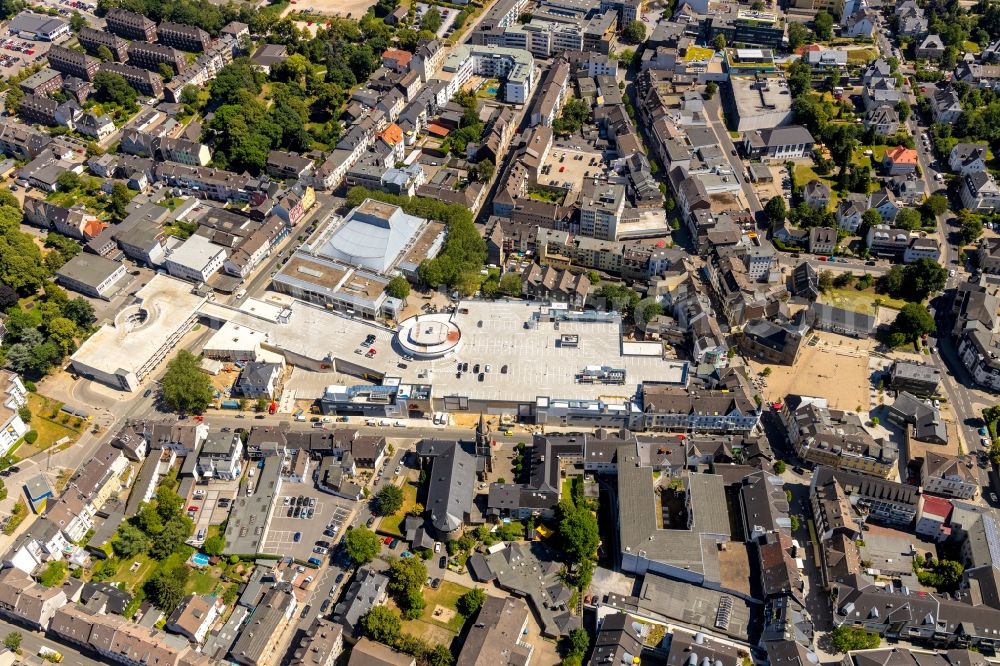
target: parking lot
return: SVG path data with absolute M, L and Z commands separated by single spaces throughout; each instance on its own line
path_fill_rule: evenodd
M 199 487 L 195 489 L 192 496 L 188 501 L 188 509 L 197 508 L 192 518 L 195 523 L 194 534 L 188 542 L 193 545 L 198 546 L 203 544 L 210 525 L 219 524 L 225 521 L 229 514 L 229 503 L 237 494 L 237 482 L 223 482 L 209 487 Z M 223 500 L 221 505 L 219 499 Z M 193 512 L 189 511 L 189 516 Z
M 24 68 L 44 62 L 45 57 L 51 45 L 49 42 L 23 39 L 18 37 L 10 37 L 0 42 L 0 75 L 6 80 L 17 74 Z
M 540 185 L 563 188 L 572 191 L 581 191 L 584 178 L 602 176 L 608 173 L 609 169 L 602 159 L 601 153 L 597 151 L 554 147 L 550 151 L 539 176 L 538 181 Z
M 324 541 L 333 544 L 339 540 L 353 510 L 353 503 L 349 500 L 332 496 L 318 490 L 310 483 L 283 482 L 281 486 L 281 492 L 276 501 L 264 543 L 261 552 L 277 555 L 289 555 L 296 559 L 304 561 L 312 557 L 325 558 L 313 551 L 317 541 Z M 336 528 L 335 532 L 325 534 L 328 528 Z M 299 497 L 303 498 L 302 504 L 297 501 Z M 295 539 L 297 533 L 300 539 Z

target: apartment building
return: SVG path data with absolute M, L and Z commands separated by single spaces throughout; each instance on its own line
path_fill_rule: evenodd
M 140 93 L 153 97 L 159 97 L 163 91 L 163 82 L 161 76 L 157 73 L 131 65 L 109 62 L 104 62 L 99 65 L 99 71 L 106 71 L 121 75 L 133 87 Z
M 825 399 L 794 395 L 790 395 L 785 400 L 780 413 L 789 443 L 793 446 L 800 458 L 809 463 L 884 478 L 894 471 L 898 458 L 898 450 L 895 444 L 885 438 L 877 440 L 865 429 L 863 420 L 857 413 L 830 409 Z
M 3 426 L 0 430 L 0 455 L 5 455 L 16 442 L 27 433 L 28 427 L 19 415 L 19 410 L 27 405 L 27 391 L 18 375 L 9 371 L 0 371 L 0 395 L 3 401 L 0 405 L 0 422 Z
M 49 67 L 65 75 L 79 78 L 88 81 L 92 81 L 94 76 L 97 72 L 100 64 L 98 60 L 83 53 L 57 45 L 52 45 L 46 55 Z
M 157 37 L 156 25 L 154 21 L 140 14 L 118 8 L 113 8 L 105 16 L 108 30 L 121 37 L 131 40 L 137 40 L 149 42 L 155 41 Z
M 625 185 L 606 182 L 595 179 L 584 180 L 580 203 L 580 234 L 604 240 L 618 240 L 618 229 L 625 207 Z
M 207 50 L 211 44 L 211 38 L 206 31 L 198 27 L 167 21 L 162 21 L 157 28 L 157 33 L 160 43 L 185 51 L 202 52 Z
M 128 58 L 128 41 L 113 33 L 84 26 L 77 35 L 80 44 L 92 55 L 97 56 L 100 48 L 105 47 L 110 51 L 117 62 L 125 62 Z
M 142 42 L 137 41 L 130 44 L 128 48 L 129 62 L 134 65 L 156 72 L 161 64 L 167 64 L 173 69 L 174 73 L 182 73 L 188 68 L 188 62 L 184 53 L 172 47 L 162 44 Z

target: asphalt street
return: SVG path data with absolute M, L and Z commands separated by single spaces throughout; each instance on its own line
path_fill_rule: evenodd
M 106 660 L 96 659 L 85 655 L 69 645 L 49 639 L 40 632 L 36 632 L 17 625 L 0 620 L 0 634 L 5 636 L 12 632 L 18 632 L 22 635 L 21 650 L 23 654 L 37 655 L 39 650 L 43 646 L 60 652 L 63 656 L 63 664 L 75 666 L 103 666 L 107 664 Z

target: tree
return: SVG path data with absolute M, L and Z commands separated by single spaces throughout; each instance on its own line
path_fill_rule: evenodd
M 17 304 L 19 299 L 16 290 L 5 284 L 0 284 L 0 310 L 6 310 Z
M 111 544 L 114 554 L 121 559 L 125 559 L 133 557 L 145 551 L 149 546 L 149 540 L 144 532 L 136 526 L 126 522 L 121 525 L 116 535 Z
M 448 647 L 442 644 L 436 644 L 427 658 L 429 661 L 430 666 L 451 666 L 454 661 L 454 657 Z
M 221 535 L 216 535 L 207 539 L 202 546 L 204 553 L 210 556 L 218 556 L 222 555 L 225 547 L 225 538 Z
M 516 273 L 507 272 L 501 277 L 499 285 L 499 291 L 503 294 L 509 297 L 520 297 L 522 293 L 522 286 L 521 277 Z
M 724 35 L 720 33 L 721 34 L 716 35 L 712 42 L 712 43 L 716 50 L 721 50 L 726 48 L 727 43 L 726 39 Z
M 496 167 L 493 161 L 489 159 L 484 159 L 476 164 L 476 172 L 478 180 L 482 182 L 489 182 L 494 176 Z
M 591 511 L 584 507 L 578 507 L 560 521 L 559 528 L 563 543 L 563 549 L 571 561 L 577 562 L 593 557 L 600 539 L 597 520 Z
M 81 181 L 80 175 L 75 172 L 67 170 L 59 174 L 56 181 L 59 189 L 65 191 L 77 189 L 80 185 Z
M 374 641 L 390 645 L 394 644 L 400 635 L 401 627 L 401 621 L 399 616 L 389 608 L 385 606 L 375 606 L 361 618 L 360 623 L 365 636 Z
M 833 630 L 831 634 L 832 645 L 837 652 L 847 652 L 857 650 L 877 648 L 880 644 L 880 638 L 878 634 L 866 631 L 867 630 L 846 625 L 841 625 Z
M 126 217 L 127 207 L 135 193 L 131 190 L 123 182 L 115 182 L 113 186 L 108 210 L 114 221 L 120 222 Z
M 72 353 L 76 347 L 75 338 L 76 332 L 76 325 L 70 320 L 63 317 L 58 317 L 49 322 L 47 329 L 50 340 L 58 346 L 63 355 Z
M 663 314 L 663 306 L 654 298 L 651 297 L 640 300 L 636 305 L 634 311 L 634 318 L 637 322 L 648 323 L 654 318 Z
M 776 474 L 780 475 L 784 473 L 786 469 L 786 463 L 781 460 L 776 460 L 772 466 L 773 470 Z
M 421 19 L 420 26 L 422 30 L 426 30 L 435 33 L 440 29 L 442 22 L 440 11 L 433 5 L 423 16 Z
M 704 97 L 709 100 L 713 99 L 717 93 L 718 89 L 717 83 L 713 81 L 709 81 L 706 85 L 705 90 Z
M 928 216 L 935 217 L 943 214 L 948 211 L 948 198 L 939 194 L 934 194 L 929 197 L 922 205 L 923 210 Z
M 255 72 L 247 58 L 240 58 L 227 65 L 220 70 L 211 84 L 211 99 L 220 105 L 238 103 L 246 96 L 254 97 L 261 92 L 261 85 L 264 79 L 263 74 Z
M 912 110 L 909 102 L 902 98 L 897 105 L 897 111 L 900 121 L 904 123 L 908 120 Z
M 200 370 L 198 358 L 186 350 L 181 350 L 168 364 L 166 372 L 161 382 L 161 390 L 164 402 L 175 412 L 201 414 L 213 400 L 213 388 L 209 376 Z
M 404 498 L 402 490 L 397 486 L 391 484 L 385 486 L 376 494 L 374 499 L 375 507 L 380 515 L 387 516 L 393 515 L 399 511 L 402 506 Z
M 19 111 L 20 106 L 24 99 L 25 95 L 24 91 L 18 86 L 12 86 L 8 91 L 5 100 L 5 109 L 9 114 L 14 115 Z
M 259 413 L 266 411 L 269 403 L 267 398 L 263 396 L 259 396 L 255 401 L 255 411 Z
M 410 285 L 406 278 L 400 275 L 397 275 L 392 278 L 387 285 L 385 291 L 391 297 L 403 300 L 407 298 L 411 290 Z
M 389 579 L 388 590 L 398 596 L 405 595 L 414 590 L 418 591 L 422 588 L 427 576 L 427 567 L 418 557 L 396 559 L 392 561 L 387 572 Z
M 345 544 L 347 552 L 352 561 L 357 565 L 362 565 L 372 561 L 379 553 L 381 542 L 378 536 L 373 532 L 363 525 L 348 531 L 345 540 Z
M 981 236 L 984 230 L 984 226 L 981 217 L 977 215 L 964 215 L 961 221 L 960 230 L 960 234 L 963 244 L 968 244 L 973 242 Z
M 152 558 L 159 560 L 165 559 L 180 549 L 191 535 L 194 527 L 192 520 L 185 515 L 178 514 L 164 523 L 163 530 L 152 539 L 152 543 L 149 549 L 149 553 Z
M 935 321 L 926 308 L 917 303 L 908 303 L 902 307 L 892 325 L 892 333 L 901 335 L 904 340 L 908 342 L 915 341 L 923 335 L 933 332 L 936 328 Z
M 818 286 L 821 291 L 825 292 L 833 288 L 833 271 L 825 270 L 819 273 L 818 280 Z
M 79 328 L 84 329 L 91 325 L 96 319 L 95 311 L 91 303 L 81 297 L 77 297 L 65 304 L 62 309 L 63 315 L 74 323 Z
M 787 34 L 788 34 L 789 49 L 793 51 L 804 44 L 809 37 L 809 31 L 805 26 L 799 23 L 793 21 L 789 22 Z
M 898 212 L 894 222 L 894 226 L 908 230 L 913 230 L 919 228 L 922 224 L 922 218 L 919 212 L 911 208 L 903 208 Z
M 456 608 L 460 614 L 468 618 L 472 618 L 479 610 L 485 601 L 485 592 L 480 588 L 474 588 L 461 596 L 456 603 Z
M 623 36 L 627 42 L 638 44 L 646 40 L 646 26 L 641 20 L 634 20 L 625 25 L 623 32 Z
M 103 71 L 97 73 L 94 77 L 93 84 L 94 96 L 97 101 L 107 103 L 116 104 L 129 113 L 139 110 L 136 100 L 136 92 L 120 74 Z
M 105 45 L 102 44 L 98 47 L 97 52 L 97 56 L 101 61 L 105 62 L 109 62 L 114 61 L 114 55 L 110 49 Z
M 814 17 L 814 27 L 817 37 L 821 40 L 828 40 L 832 38 L 833 16 L 824 10 L 820 10 Z
M 586 653 L 590 644 L 590 637 L 587 631 L 580 626 L 570 632 L 564 640 L 564 652 L 565 656 L 578 656 L 582 658 Z
M 12 631 L 5 636 L 3 643 L 5 647 L 13 652 L 20 654 L 20 650 L 22 642 L 22 634 L 16 631 Z
M 775 196 L 768 200 L 765 206 L 764 211 L 773 227 L 783 222 L 787 215 L 787 208 L 785 200 L 782 196 Z
M 79 11 L 74 10 L 70 17 L 69 23 L 72 31 L 78 33 L 86 26 L 86 21 Z
M 160 569 L 148 579 L 144 586 L 147 597 L 168 616 L 174 610 L 184 596 L 186 583 L 190 573 L 186 566 L 181 565 L 168 570 Z

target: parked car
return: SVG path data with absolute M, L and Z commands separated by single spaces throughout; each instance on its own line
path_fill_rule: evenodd
M 301 538 L 301 532 L 295 532 L 293 536 L 293 541 L 297 543 L 300 542 Z

